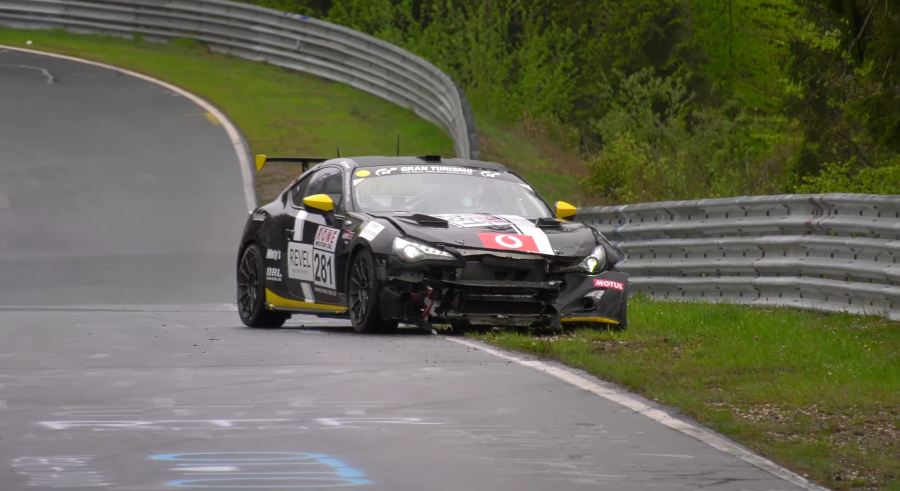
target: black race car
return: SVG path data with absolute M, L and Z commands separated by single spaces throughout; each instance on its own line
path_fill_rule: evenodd
M 436 157 L 365 157 L 325 159 L 256 157 L 257 169 L 272 161 L 302 163 L 304 171 L 276 200 L 251 212 L 241 237 L 237 264 L 238 308 L 242 322 L 249 327 L 279 327 L 294 313 L 316 314 L 321 317 L 348 317 L 357 332 L 382 332 L 395 330 L 400 322 L 430 329 L 433 324 L 448 324 L 463 331 L 470 326 L 557 326 L 569 322 L 627 326 L 628 275 L 610 270 L 619 257 L 609 242 L 593 228 L 566 219 L 575 216 L 576 207 L 559 201 L 553 210 L 529 184 L 505 166 L 490 162 Z

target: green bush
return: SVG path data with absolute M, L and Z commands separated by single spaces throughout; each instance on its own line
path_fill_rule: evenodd
M 581 182 L 590 191 L 607 196 L 621 203 L 778 193 L 787 161 L 773 162 L 772 156 L 789 149 L 790 139 L 778 134 L 779 122 L 765 119 L 737 110 L 730 118 L 724 111 L 693 104 L 694 94 L 688 94 L 685 82 L 680 76 L 656 77 L 649 68 L 629 76 L 619 74 L 615 86 L 606 86 L 605 95 L 609 109 L 604 117 L 594 122 L 594 128 L 606 144 L 588 164 L 590 175 Z
M 893 163 L 882 167 L 866 167 L 859 169 L 858 160 L 854 157 L 843 163 L 825 163 L 820 175 L 806 176 L 801 184 L 797 186 L 797 193 L 831 193 L 835 192 L 848 193 L 881 194 L 900 194 L 900 159 L 896 159 Z

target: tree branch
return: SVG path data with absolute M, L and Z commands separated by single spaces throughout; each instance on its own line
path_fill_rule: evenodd
M 846 71 L 847 63 L 849 59 L 851 53 L 854 46 L 860 39 L 871 17 L 878 2 L 875 2 L 869 12 L 866 18 L 857 35 L 851 42 L 847 49 L 847 54 L 844 59 L 842 65 L 843 70 L 842 77 L 846 75 Z

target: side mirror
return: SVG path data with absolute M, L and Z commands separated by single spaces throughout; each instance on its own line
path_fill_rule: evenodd
M 311 208 L 325 212 L 330 212 L 334 210 L 334 204 L 332 199 L 327 194 L 318 194 L 305 197 L 303 200 L 304 205 Z
M 255 160 L 257 171 L 261 170 L 265 164 L 267 160 L 267 156 L 265 155 L 256 155 Z
M 557 218 L 567 219 L 575 216 L 577 212 L 577 208 L 569 203 L 558 201 L 555 205 L 555 210 Z

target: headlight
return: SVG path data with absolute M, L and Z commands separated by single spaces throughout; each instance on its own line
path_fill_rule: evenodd
M 606 252 L 604 247 L 601 245 L 594 249 L 590 255 L 581 263 L 580 268 L 589 273 L 596 273 L 604 267 L 606 263 Z
M 395 254 L 401 259 L 408 262 L 412 262 L 426 260 L 456 260 L 454 256 L 442 250 L 420 243 L 408 240 L 400 237 L 395 237 L 392 243 L 392 247 Z

